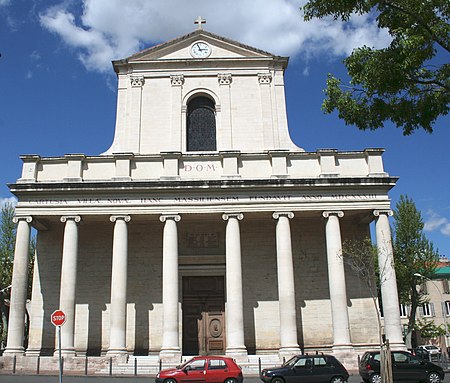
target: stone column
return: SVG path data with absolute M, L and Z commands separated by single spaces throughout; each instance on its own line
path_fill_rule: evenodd
M 26 301 L 28 282 L 28 263 L 30 244 L 30 237 L 32 217 L 28 216 L 26 217 L 15 217 L 14 222 L 18 224 L 17 228 L 12 280 L 10 307 L 7 343 L 4 355 L 11 354 L 24 354 L 24 331 L 26 308 Z
M 333 334 L 333 350 L 339 349 L 352 348 L 349 322 L 344 265 L 342 255 L 342 246 L 339 219 L 345 215 L 342 211 L 325 211 L 322 216 L 326 218 L 326 236 L 327 258 L 329 286 L 332 318 Z
M 160 358 L 165 361 L 179 362 L 181 356 L 181 352 L 179 344 L 179 318 L 178 295 L 179 291 L 178 282 L 178 245 L 177 224 L 182 218 L 178 215 L 175 214 L 171 215 L 162 215 L 159 220 L 165 223 L 163 233 L 163 284 L 162 288 L 163 294 L 163 340 L 160 354 Z
M 275 212 L 272 217 L 278 220 L 276 227 L 277 268 L 279 304 L 280 326 L 280 358 L 287 357 L 300 353 L 297 337 L 297 325 L 296 314 L 295 293 L 294 272 L 292 254 L 291 235 L 289 219 L 294 218 L 294 213 L 290 212 Z
M 81 216 L 63 216 L 60 221 L 65 223 L 62 260 L 60 290 L 60 304 L 59 308 L 66 314 L 66 320 L 63 326 L 61 326 L 61 354 L 69 356 L 75 356 L 74 336 L 75 320 L 76 281 L 77 273 L 78 241 L 78 224 L 81 220 Z
M 243 214 L 239 213 L 234 213 L 230 214 L 223 214 L 223 219 L 228 221 L 226 228 L 226 333 L 227 339 L 226 354 L 240 361 L 247 360 L 247 351 L 244 342 L 243 294 L 242 279 L 241 250 L 239 220 L 243 220 Z
M 115 223 L 114 230 L 112 264 L 111 291 L 110 328 L 110 344 L 107 355 L 123 354 L 127 353 L 126 342 L 127 287 L 127 268 L 128 246 L 128 239 L 127 224 L 132 218 L 127 215 L 122 216 L 111 216 L 110 220 Z
M 398 295 L 395 271 L 390 227 L 388 216 L 392 215 L 392 210 L 375 210 L 374 214 L 376 218 L 376 237 L 378 252 L 379 269 L 381 280 L 381 292 L 384 318 L 385 334 L 390 343 L 392 348 L 400 349 L 404 349 L 405 345 L 403 341 L 402 330 L 400 317 Z

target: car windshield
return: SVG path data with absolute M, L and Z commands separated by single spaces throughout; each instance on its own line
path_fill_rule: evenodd
M 439 349 L 435 346 L 426 346 L 425 348 L 429 350 L 434 350 Z
M 285 367 L 290 367 L 294 366 L 298 359 L 299 358 L 295 356 L 293 357 L 287 361 L 281 366 Z

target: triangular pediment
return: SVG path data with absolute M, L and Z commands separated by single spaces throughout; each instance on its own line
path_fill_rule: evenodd
M 146 49 L 131 56 L 121 62 L 125 61 L 129 63 L 134 62 L 138 63 L 170 60 L 194 60 L 191 54 L 191 47 L 197 42 L 204 42 L 210 47 L 211 52 L 206 59 L 252 59 L 250 58 L 259 59 L 266 58 L 271 59 L 278 58 L 275 55 L 247 45 L 214 34 L 203 30 L 196 30 L 196 31 L 156 46 Z

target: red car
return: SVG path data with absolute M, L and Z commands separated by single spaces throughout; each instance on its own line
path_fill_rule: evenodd
M 242 383 L 243 379 L 242 371 L 241 369 L 232 358 L 217 356 L 196 356 L 182 365 L 172 369 L 163 370 L 158 373 L 155 379 L 156 383 L 186 383 L 193 382 L 218 383 Z

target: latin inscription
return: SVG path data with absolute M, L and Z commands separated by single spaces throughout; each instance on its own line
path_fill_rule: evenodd
M 157 196 L 153 197 L 123 198 L 81 198 L 73 200 L 61 199 L 45 199 L 31 200 L 27 202 L 21 200 L 21 204 L 27 204 L 38 206 L 83 205 L 81 206 L 104 205 L 156 205 L 185 204 L 212 204 L 235 203 L 252 203 L 275 202 L 307 202 L 311 203 L 321 201 L 341 201 L 364 200 L 377 200 L 377 194 L 349 193 L 343 194 L 278 194 L 244 195 L 210 196 L 204 195 L 205 196 L 165 197 Z

